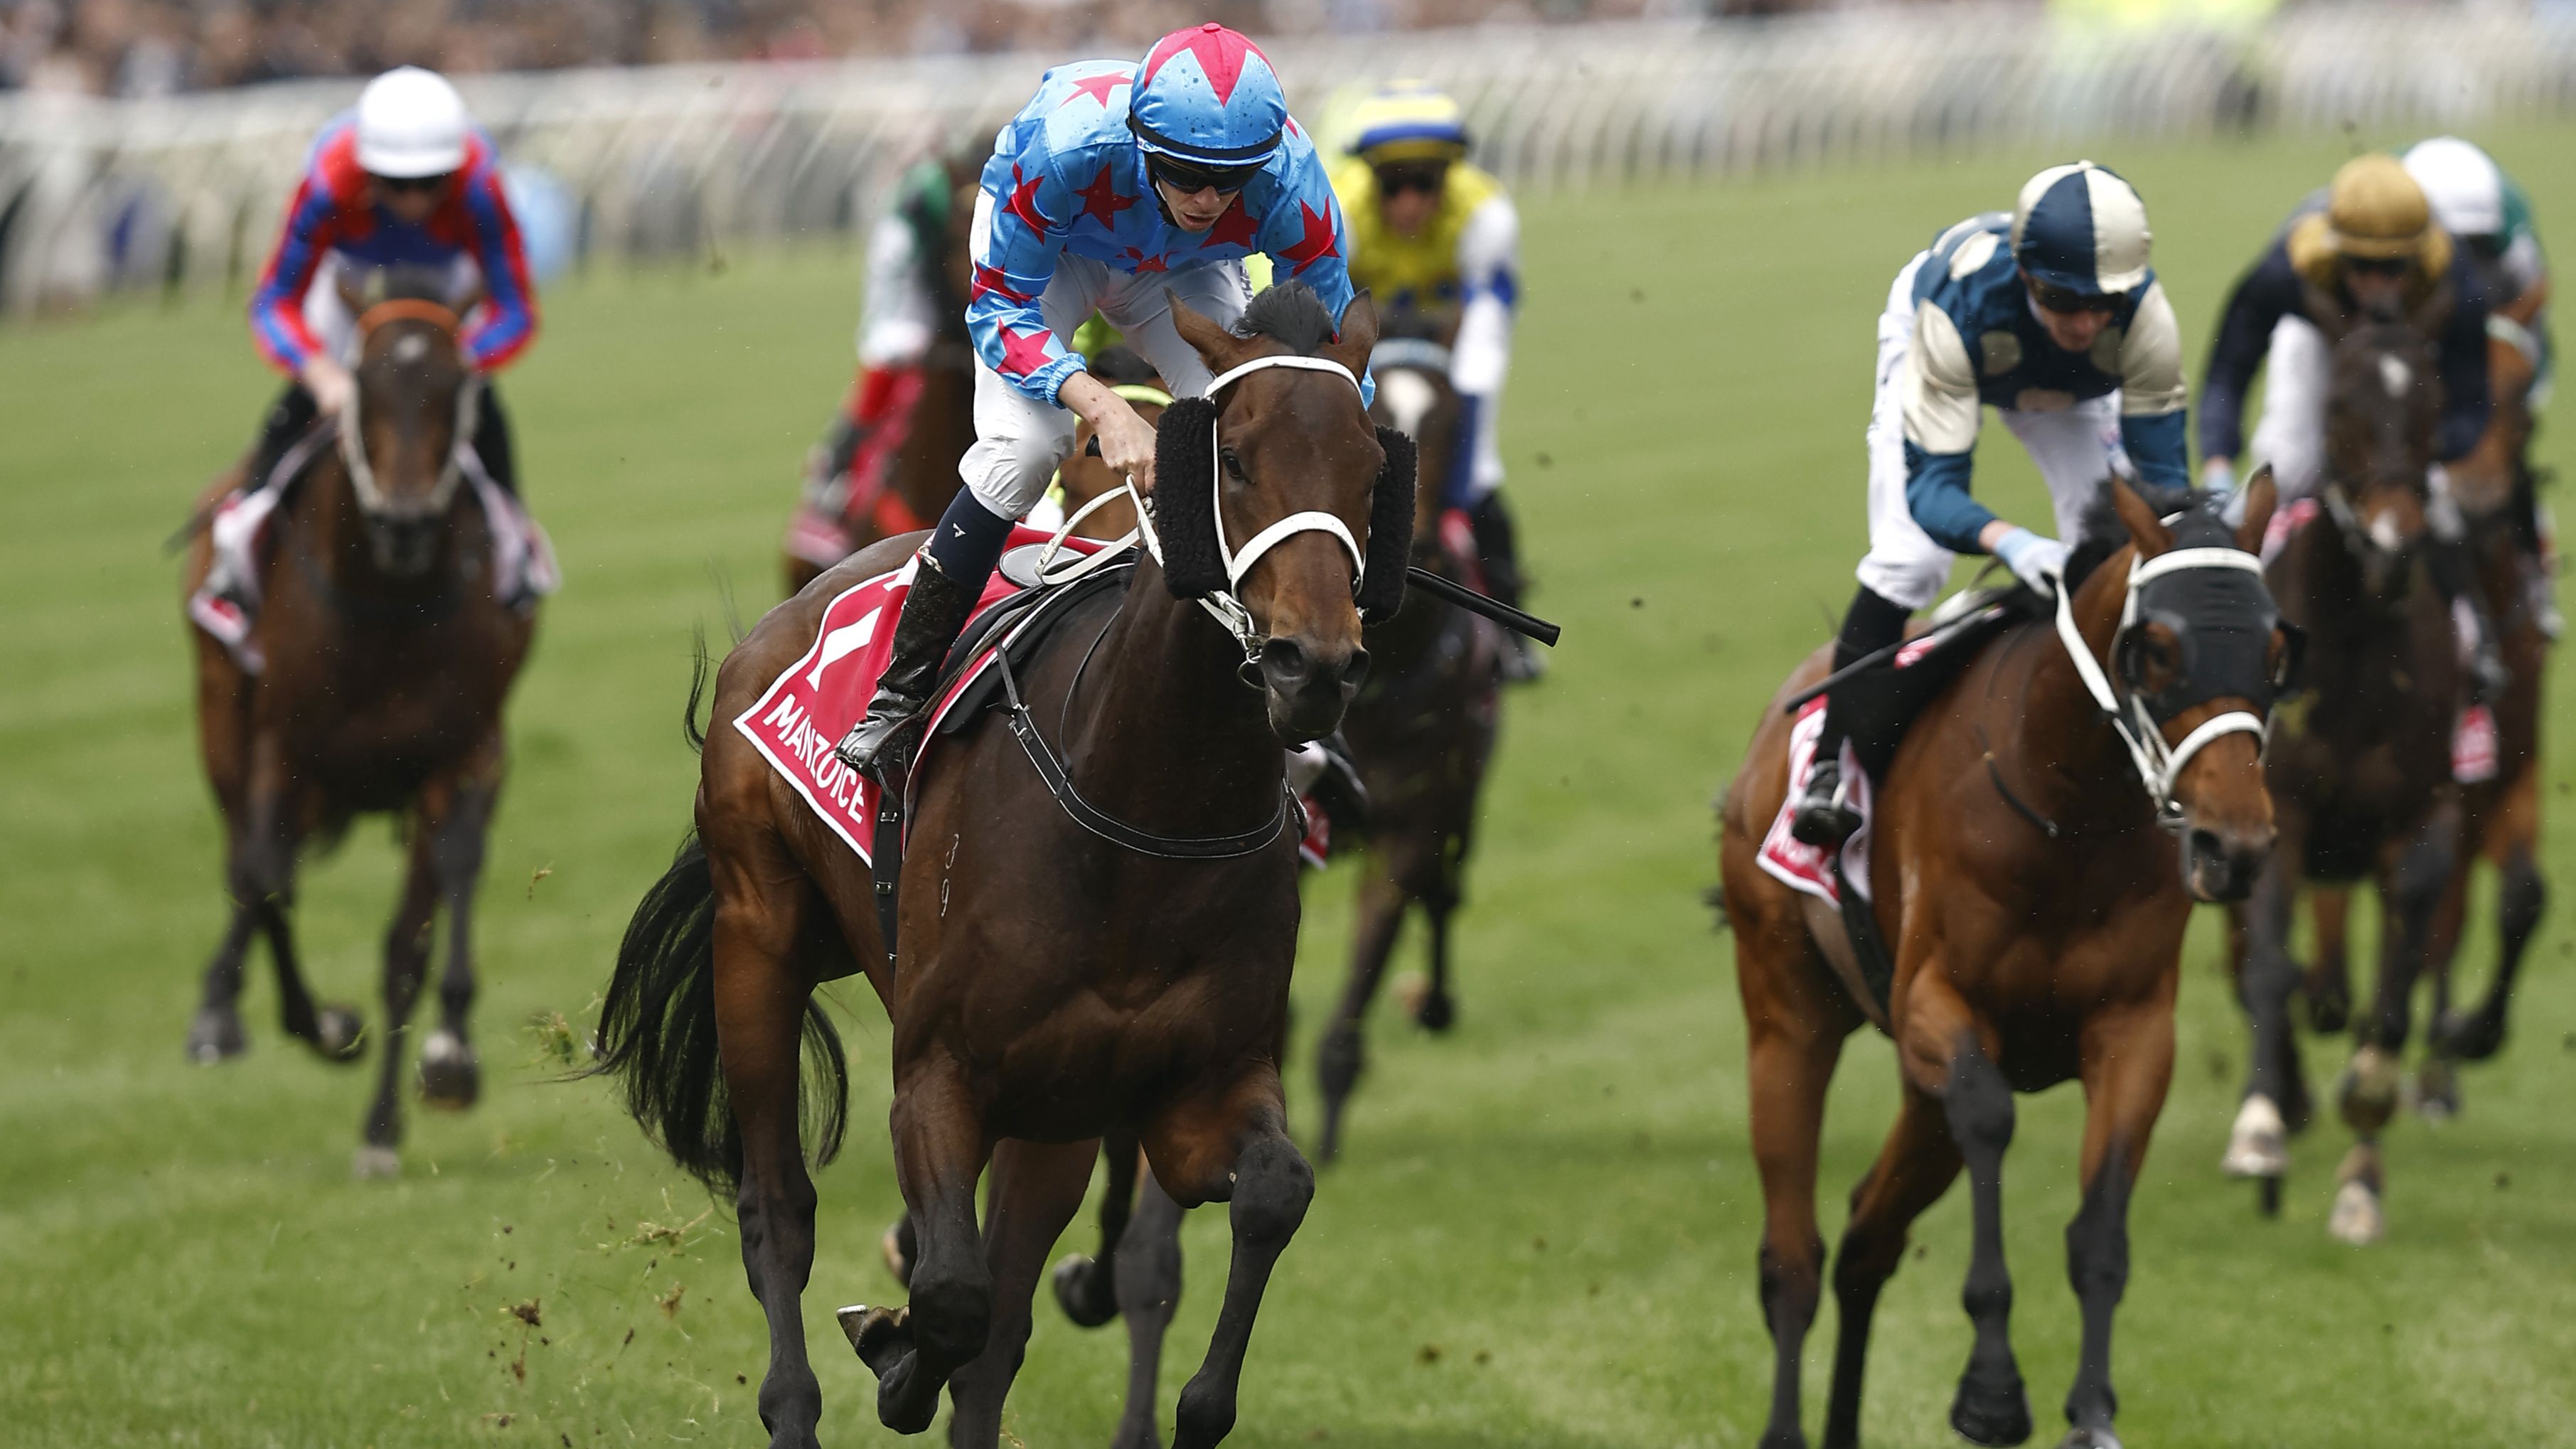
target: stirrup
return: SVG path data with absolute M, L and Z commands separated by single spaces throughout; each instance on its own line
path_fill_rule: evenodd
M 1791 836 L 1801 843 L 1821 849 L 1838 848 L 1857 831 L 1862 821 L 1846 802 L 1838 764 L 1834 761 L 1817 766 L 1791 818 Z
M 907 772 L 918 740 L 918 727 L 926 702 L 881 690 L 861 718 L 834 747 L 835 756 L 850 769 L 881 780 Z

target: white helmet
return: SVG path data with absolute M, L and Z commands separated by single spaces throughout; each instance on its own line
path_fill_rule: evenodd
M 394 178 L 423 178 L 457 171 L 466 159 L 470 122 L 462 98 L 446 78 L 428 70 L 406 66 L 379 75 L 364 88 L 357 107 L 357 161 L 370 174 Z
M 2504 183 L 2500 170 L 2488 155 L 2467 140 L 2445 136 L 2420 142 L 2403 154 L 2403 166 L 2424 192 L 2436 220 L 2453 236 L 2484 237 L 2502 233 L 2505 223 Z

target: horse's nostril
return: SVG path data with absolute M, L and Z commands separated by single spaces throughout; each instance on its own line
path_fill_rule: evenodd
M 1274 637 L 1265 643 L 1262 650 L 1262 663 L 1264 671 L 1276 681 L 1295 681 L 1303 678 L 1308 671 L 1308 661 L 1304 650 L 1292 638 Z
M 1357 689 L 1365 682 L 1370 668 L 1370 656 L 1364 648 L 1353 648 L 1341 671 L 1341 682 L 1346 688 Z

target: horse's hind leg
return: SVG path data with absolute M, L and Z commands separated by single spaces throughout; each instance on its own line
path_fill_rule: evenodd
M 1255 1319 L 1274 1266 L 1301 1223 L 1313 1196 L 1313 1170 L 1285 1132 L 1283 1099 L 1275 1072 L 1265 1064 L 1237 1083 L 1222 1101 L 1192 1103 L 1170 1114 L 1146 1134 L 1145 1143 L 1157 1177 L 1166 1183 L 1176 1202 L 1227 1199 L 1233 1240 L 1227 1284 L 1207 1356 L 1179 1397 L 1173 1449 L 1209 1449 L 1229 1433 L 1235 1421 L 1241 1373 Z
M 1329 1164 L 1338 1158 L 1342 1115 L 1365 1065 L 1364 1023 L 1399 933 L 1409 900 L 1394 870 L 1391 849 L 1371 852 L 1357 905 L 1351 971 L 1346 987 L 1323 1033 L 1317 1050 L 1317 1073 L 1323 1100 L 1323 1125 L 1318 1139 L 1317 1162 Z
M 426 1104 L 457 1111 L 472 1106 L 479 1096 L 479 1065 L 470 1039 L 470 1014 L 477 988 L 472 951 L 474 906 L 502 774 L 502 744 L 497 730 L 457 776 L 447 811 L 435 827 L 431 845 L 440 896 L 446 912 L 446 962 L 439 985 L 441 1026 L 423 1043 L 419 1085 Z
M 1181 1294 L 1182 1264 L 1179 1237 L 1184 1211 L 1148 1172 L 1142 1175 L 1136 1206 L 1120 1244 L 1116 1282 L 1119 1312 L 1128 1329 L 1130 1359 L 1129 1376 L 1121 1422 L 1113 1441 L 1113 1449 L 1161 1449 L 1157 1412 L 1159 1369 L 1164 1340 Z
M 1055 1298 L 1069 1319 L 1084 1328 L 1099 1327 L 1118 1315 L 1117 1287 L 1120 1245 L 1133 1211 L 1140 1152 L 1133 1133 L 1114 1133 L 1103 1139 L 1102 1148 L 1108 1168 L 1100 1215 L 1101 1243 L 1096 1257 L 1069 1254 L 1057 1264 L 1051 1279 Z
M 712 831 L 708 842 L 716 899 L 713 945 L 716 1025 L 726 1097 L 741 1137 L 741 1175 L 737 1197 L 738 1230 L 748 1283 L 764 1310 L 771 1352 L 756 1401 L 774 1449 L 814 1449 L 821 1408 L 820 1386 L 808 1358 L 800 1307 L 815 1252 L 815 1196 L 800 1136 L 800 1074 L 803 1022 L 814 984 L 795 952 L 805 914 L 815 908 L 811 888 L 773 839 L 746 848 L 759 858 L 747 862 Z
M 391 1175 L 400 1169 L 397 1150 L 402 1134 L 400 1087 L 410 1015 L 426 975 L 437 892 L 431 838 L 424 814 L 413 822 L 402 895 L 385 940 L 383 990 L 385 1014 L 378 1087 L 363 1127 L 363 1141 L 352 1166 L 359 1177 Z
M 994 1151 L 984 1235 L 986 1262 L 992 1278 L 993 1323 L 982 1354 L 955 1374 L 950 1385 L 955 1409 L 948 1434 L 956 1449 L 993 1449 L 1000 1441 L 1004 1400 L 1023 1358 L 1031 1327 L 1031 1305 L 1049 1250 L 1082 1206 L 1099 1143 L 1044 1144 L 1007 1140 Z
M 2084 1025 L 2081 1072 L 2088 1105 L 2082 1160 L 2083 1206 L 2066 1231 L 2069 1281 L 2080 1305 L 2082 1324 L 2079 1366 L 2064 1406 L 2071 1430 L 2060 1449 L 2116 1449 L 2117 1396 L 2112 1386 L 2110 1347 L 2114 1311 L 2124 1292 L 2129 1271 L 2128 1206 L 2150 1136 L 2169 1087 L 2174 1050 L 2173 1002 L 2169 994 L 2137 1007 L 2098 1016 Z
M 1899 1115 L 1877 1159 L 1853 1193 L 1850 1215 L 1835 1255 L 1832 1279 L 1838 1305 L 1837 1344 L 1823 1441 L 1824 1449 L 1849 1449 L 1859 1443 L 1859 1417 L 1871 1323 L 1880 1293 L 1901 1262 L 1910 1223 L 1943 1194 L 1960 1171 L 1961 1159 L 1944 1119 L 1941 1101 L 1908 1083 L 1903 1088 Z
M 2502 816 L 2492 828 L 2506 842 L 2500 853 L 2498 919 L 2500 950 L 2496 972 L 2479 1006 L 2466 1016 L 2444 1020 L 2436 1027 L 2443 1050 L 2458 1058 L 2475 1061 L 2491 1058 L 2504 1044 L 2512 993 L 2526 952 L 2547 904 L 2547 888 L 2536 863 L 2538 769 L 2528 768 L 2506 800 Z
M 880 1380 L 878 1411 L 881 1422 L 900 1433 L 919 1433 L 935 1418 L 940 1390 L 950 1376 L 983 1353 L 992 1319 L 992 1286 L 976 1228 L 974 1190 L 989 1151 L 962 1065 L 943 1059 L 915 1065 L 898 1079 L 891 1123 L 898 1176 L 921 1248 L 909 1279 L 910 1302 L 902 1309 L 845 1310 L 843 1326 L 860 1358 Z
M 1775 1348 L 1774 1389 L 1761 1449 L 1802 1449 L 1806 1442 L 1800 1425 L 1802 1349 L 1820 1303 L 1824 1250 L 1814 1208 L 1817 1157 L 1825 1095 L 1845 1039 L 1838 1027 L 1819 1022 L 1753 1018 L 1748 1060 L 1752 1144 L 1764 1191 L 1764 1231 L 1758 1254 L 1759 1302 Z

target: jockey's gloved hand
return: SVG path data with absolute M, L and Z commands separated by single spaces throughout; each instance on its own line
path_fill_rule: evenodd
M 2071 552 L 2069 546 L 2057 540 L 2038 535 L 2026 528 L 2014 527 L 1996 542 L 1993 552 L 2024 584 L 2043 597 L 2053 597 Z
M 2201 472 L 2201 486 L 2211 494 L 2222 495 L 2232 492 L 2237 486 L 2232 459 L 2213 457 L 2204 461 Z
M 305 361 L 299 369 L 299 378 L 315 400 L 319 412 L 324 416 L 336 415 L 343 411 L 355 391 L 353 378 L 347 368 L 330 356 L 318 353 Z

